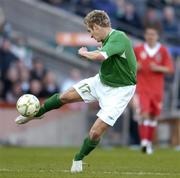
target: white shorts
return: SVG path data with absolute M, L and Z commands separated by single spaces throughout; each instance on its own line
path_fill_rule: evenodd
M 112 87 L 105 85 L 100 81 L 99 74 L 96 75 L 96 76 L 86 79 L 83 80 L 74 85 L 73 87 L 78 93 L 81 96 L 85 103 L 94 102 L 94 101 L 98 101 L 101 108 L 97 114 L 97 115 L 100 119 L 109 125 L 112 126 L 114 125 L 116 121 L 123 112 L 134 94 L 136 86 L 137 85 L 133 85 L 122 87 Z

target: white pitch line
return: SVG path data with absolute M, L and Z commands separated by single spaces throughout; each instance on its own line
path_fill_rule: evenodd
M 123 172 L 119 171 L 105 171 L 101 173 L 108 174 L 125 175 L 138 175 L 136 176 L 141 175 L 141 176 L 144 175 L 149 175 L 164 176 L 173 176 L 171 175 L 175 176 L 180 175 L 180 172 L 175 173 L 171 173 L 159 172 L 141 172 L 143 171 L 137 172 L 132 172 L 134 171 L 130 172 L 126 171 L 128 172 L 122 171 Z M 97 174 L 97 172 L 93 171 L 92 170 L 93 174 Z
M 126 171 L 128 172 L 122 171 L 123 172 L 119 171 L 88 171 L 89 173 L 94 174 L 100 173 L 103 174 L 125 175 L 147 175 L 162 176 L 180 176 L 180 172 L 175 173 L 171 173 L 155 172 L 141 172 L 143 171 L 137 172 L 130 172 Z M 37 173 L 37 170 L 31 171 L 33 170 L 27 170 L 29 169 L 23 170 L 19 169 L 15 170 L 3 168 L 0 168 L 0 172 L 32 172 L 36 171 Z M 70 173 L 70 170 L 65 169 L 63 170 L 57 170 L 49 169 L 51 170 L 40 169 L 39 172 L 57 172 Z

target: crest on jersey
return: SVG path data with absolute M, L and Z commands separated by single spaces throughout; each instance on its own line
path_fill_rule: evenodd
M 126 58 L 125 52 L 123 52 L 124 53 L 120 56 L 123 58 Z
M 162 59 L 162 55 L 161 54 L 157 54 L 155 58 L 156 61 L 160 62 Z
M 142 51 L 140 54 L 141 59 L 145 60 L 147 57 L 147 55 L 145 51 Z

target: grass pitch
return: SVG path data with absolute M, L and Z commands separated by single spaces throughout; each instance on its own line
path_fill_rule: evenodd
M 6 147 L 2 147 L 0 150 L 0 178 L 157 178 L 180 178 L 180 152 L 168 149 L 162 149 L 158 150 L 152 155 L 144 155 L 137 151 L 131 150 L 127 148 L 99 149 L 94 150 L 84 161 L 87 164 L 84 164 L 84 172 L 76 174 L 71 174 L 69 170 L 71 166 L 71 162 L 74 155 L 78 149 L 74 148 L 26 148 Z

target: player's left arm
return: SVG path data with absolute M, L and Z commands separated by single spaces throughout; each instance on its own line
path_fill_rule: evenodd
M 163 53 L 163 63 L 160 65 L 152 63 L 150 67 L 151 67 L 151 69 L 155 72 L 157 72 L 166 73 L 164 74 L 169 73 L 173 73 L 173 63 L 172 58 L 170 54 L 166 48 L 164 48 Z
M 102 47 L 101 52 L 106 59 L 112 56 L 117 54 L 122 55 L 124 52 L 125 54 L 126 43 L 128 42 L 128 38 L 127 37 L 123 35 L 119 35 L 119 37 L 117 34 L 116 38 L 110 39 L 109 38 L 109 42 L 106 45 Z
M 166 73 L 170 73 L 170 71 L 169 67 L 163 66 L 164 65 L 159 65 L 155 63 L 151 63 L 150 66 L 152 71 L 157 72 Z
M 78 54 L 82 56 L 91 60 L 94 60 L 101 61 L 105 60 L 105 56 L 98 50 L 92 51 L 88 51 L 86 47 L 82 47 L 78 50 Z

